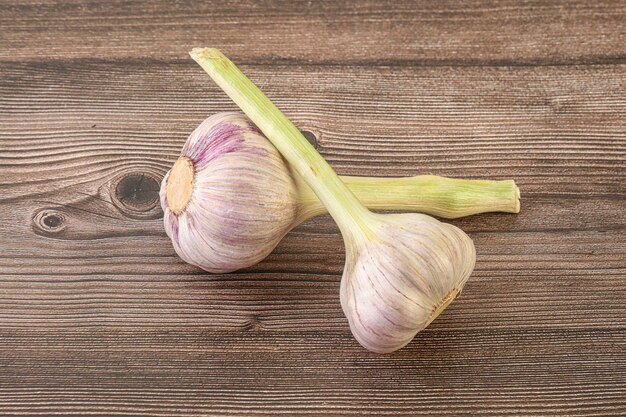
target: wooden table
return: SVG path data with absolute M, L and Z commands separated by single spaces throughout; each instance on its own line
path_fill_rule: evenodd
M 597 416 L 626 415 L 626 5 L 623 1 L 379 2 L 266 1 L 207 4 L 184 0 L 176 2 L 3 0 L 0 11 L 0 415 L 196 416 L 201 415 L 440 415 Z M 302 128 L 315 134 L 320 151 L 341 174 L 391 176 L 433 173 L 450 177 L 515 179 L 523 192 L 521 214 L 488 214 L 452 221 L 473 237 L 478 253 L 476 268 L 462 296 L 407 347 L 390 355 L 373 354 L 360 347 L 352 337 L 339 305 L 338 292 L 344 257 L 342 239 L 330 217 L 317 218 L 295 229 L 266 261 L 251 269 L 228 275 L 210 275 L 179 260 L 164 232 L 157 196 L 160 180 L 175 160 L 188 134 L 209 114 L 236 107 L 186 54 L 194 46 L 217 46 L 226 52 Z

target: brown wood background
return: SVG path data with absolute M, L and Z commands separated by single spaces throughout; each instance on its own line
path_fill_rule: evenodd
M 287 1 L 200 3 L 188 0 L 174 2 L 5 0 L 0 3 L 0 415 L 196 416 L 201 415 L 443 415 L 594 416 L 626 415 L 626 2 L 620 1 L 335 2 Z M 490 214 L 454 221 L 474 238 L 478 254 L 476 269 L 462 296 L 407 347 L 389 356 L 364 351 L 351 336 L 337 298 L 344 253 L 340 235 L 329 217 L 315 219 L 293 231 L 267 260 L 254 268 L 230 275 L 210 275 L 183 263 L 175 254 L 163 230 L 157 198 L 158 183 L 177 156 L 189 132 L 209 113 L 236 108 L 186 54 L 194 46 L 219 46 L 301 127 L 315 133 L 321 152 L 341 174 L 389 176 L 429 173 L 456 177 L 516 179 L 523 193 L 520 215 Z

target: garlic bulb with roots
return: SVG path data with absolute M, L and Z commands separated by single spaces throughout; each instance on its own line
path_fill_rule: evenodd
M 187 262 L 214 273 L 230 272 L 255 265 L 269 255 L 282 239 L 292 228 L 311 217 L 324 213 L 326 209 L 308 185 L 294 172 L 272 144 L 244 114 L 236 112 L 214 114 L 202 122 L 189 137 L 184 146 L 180 157 L 162 181 L 160 196 L 164 214 L 165 229 L 180 257 Z M 413 177 L 395 178 L 342 177 L 348 186 L 367 207 L 388 210 L 411 210 L 452 218 L 488 211 L 519 212 L 518 190 L 513 181 L 486 181 L 454 179 L 428 175 Z
M 383 353 L 395 351 L 409 343 L 416 334 L 430 323 L 461 291 L 474 267 L 476 256 L 472 240 L 460 229 L 423 214 L 412 213 L 398 214 L 377 214 L 368 210 L 339 178 L 330 166 L 308 142 L 301 133 L 276 107 L 232 62 L 216 49 L 196 48 L 191 53 L 192 57 L 230 97 L 259 128 L 289 163 L 293 170 L 304 179 L 326 207 L 341 231 L 346 248 L 346 261 L 340 289 L 341 304 L 353 334 L 360 344 L 371 351 Z
M 207 118 L 189 137 L 182 150 L 182 155 L 163 179 L 160 194 L 166 233 L 171 239 L 178 255 L 187 262 L 214 273 L 229 272 L 256 264 L 268 255 L 292 227 L 298 212 L 296 188 L 292 174 L 279 154 L 269 141 L 263 139 L 258 130 L 249 120 L 236 113 L 223 113 Z
M 349 235 L 352 243 L 346 245 L 346 262 L 340 289 L 341 304 L 354 335 L 361 345 L 375 352 L 383 353 L 395 351 L 410 342 L 416 333 L 430 324 L 462 290 L 474 267 L 476 254 L 472 240 L 459 228 L 440 222 L 432 217 L 416 213 L 375 215 L 363 218 L 368 221 L 362 232 Z

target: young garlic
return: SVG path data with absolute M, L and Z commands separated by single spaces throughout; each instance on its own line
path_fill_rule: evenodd
M 475 250 L 472 240 L 461 230 L 423 214 L 375 214 L 365 208 L 325 161 L 295 127 L 273 104 L 232 62 L 216 49 L 196 48 L 190 54 L 212 78 L 260 129 L 289 163 L 293 170 L 305 180 L 325 206 L 340 228 L 346 247 L 346 262 L 340 288 L 341 304 L 354 336 L 362 346 L 375 352 L 392 352 L 406 345 L 417 333 L 428 325 L 460 292 L 472 271 L 475 263 Z
M 301 178 L 295 174 L 273 145 L 244 114 L 232 112 L 213 115 L 201 123 L 188 138 L 180 157 L 162 181 L 160 194 L 164 215 L 165 229 L 180 257 L 187 262 L 214 273 L 230 272 L 257 264 L 268 255 L 291 229 L 307 219 L 326 212 L 325 207 Z M 518 190 L 513 181 L 484 181 L 452 179 L 429 175 L 413 177 L 397 178 L 341 177 L 348 186 L 368 208 L 417 211 L 452 218 L 488 211 L 519 212 Z

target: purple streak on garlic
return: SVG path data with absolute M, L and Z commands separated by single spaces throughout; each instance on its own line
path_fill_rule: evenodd
M 291 172 L 278 152 L 259 132 L 255 125 L 238 113 L 220 113 L 208 118 L 197 127 L 189 137 L 176 164 L 165 176 L 161 186 L 160 195 L 166 233 L 171 239 L 178 255 L 187 262 L 214 273 L 225 273 L 258 263 L 268 255 L 292 226 L 297 216 L 296 191 Z

